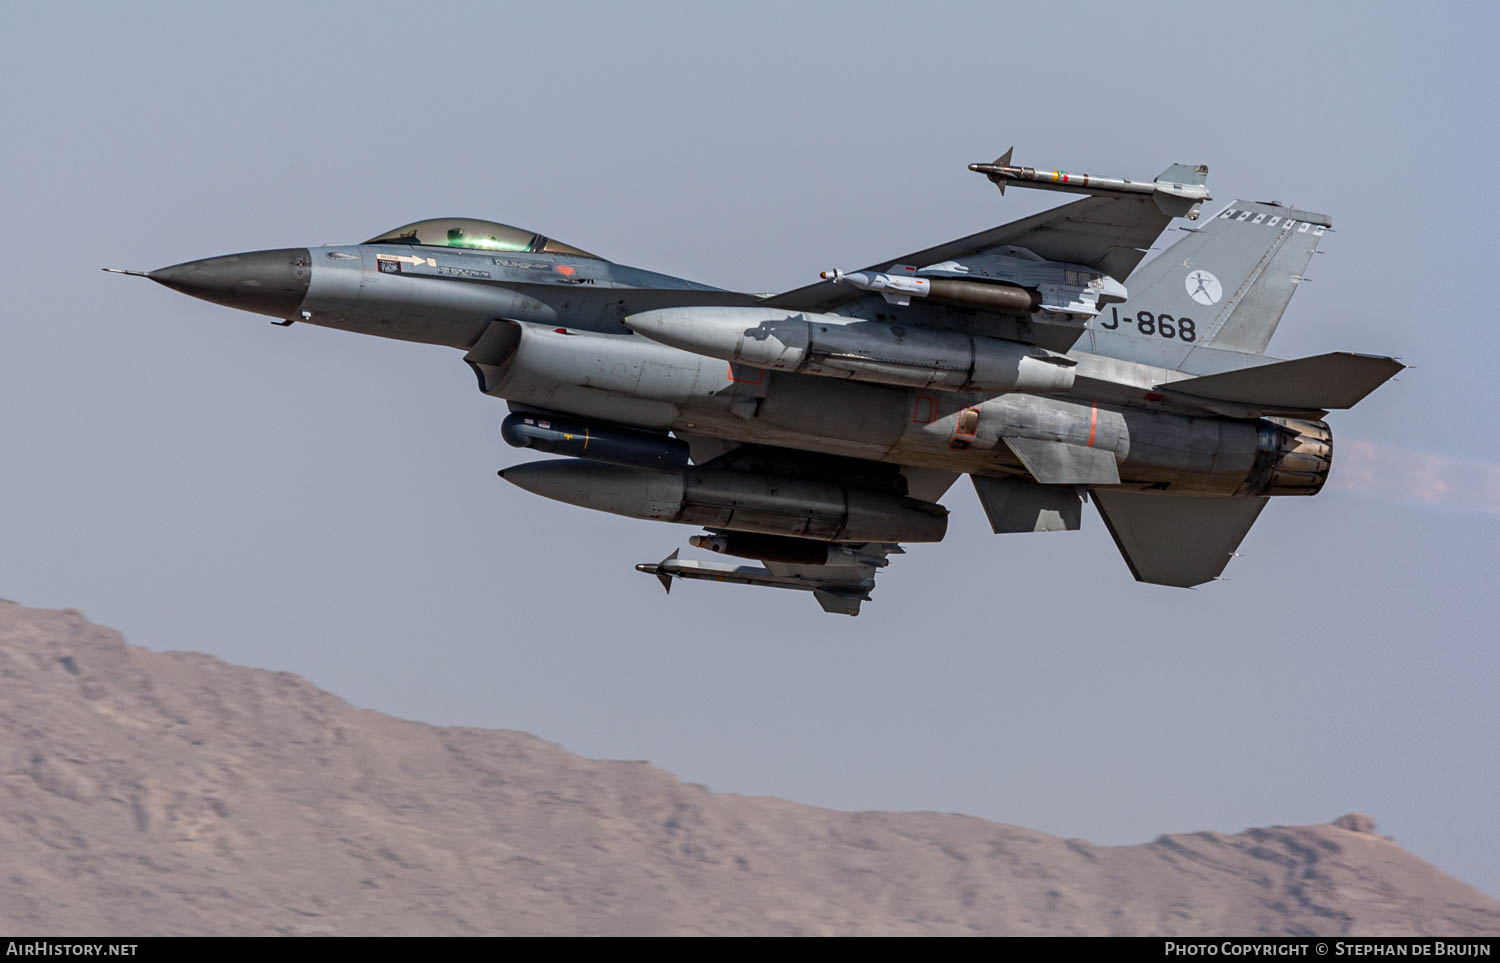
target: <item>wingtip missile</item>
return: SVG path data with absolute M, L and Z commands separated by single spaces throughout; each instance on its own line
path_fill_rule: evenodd
M 968 165 L 969 170 L 983 174 L 1003 192 L 1007 184 L 1084 194 L 1153 194 L 1165 211 L 1176 216 L 1195 217 L 1199 204 L 1212 198 L 1204 182 L 1207 171 L 1206 166 L 1173 165 L 1164 172 L 1162 177 L 1152 181 L 1137 181 L 1120 178 L 1099 177 L 1062 170 L 1043 170 L 1011 164 L 1012 147 L 991 163 L 977 163 Z

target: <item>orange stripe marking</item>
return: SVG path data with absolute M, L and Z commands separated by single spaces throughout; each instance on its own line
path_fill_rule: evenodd
M 1098 404 L 1094 403 L 1091 410 L 1091 422 L 1090 433 L 1088 443 L 1088 447 L 1093 447 L 1095 441 L 1098 413 Z

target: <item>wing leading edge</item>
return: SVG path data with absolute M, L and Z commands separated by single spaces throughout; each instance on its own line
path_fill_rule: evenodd
M 1118 280 L 1128 276 L 1171 220 L 1148 196 L 1090 197 L 1036 215 L 871 265 L 864 272 L 887 272 L 899 264 L 928 265 L 1012 246 L 1027 248 L 1043 258 L 1093 267 Z M 866 292 L 825 280 L 772 296 L 763 305 L 827 313 L 866 296 Z
M 901 264 L 924 266 L 1013 246 L 1028 249 L 1044 259 L 1089 266 L 1121 282 L 1131 274 L 1175 215 L 1196 216 L 1198 203 L 1209 198 L 1204 182 L 1207 168 L 1173 164 L 1152 182 L 1136 182 L 1009 167 L 1009 150 L 993 165 L 971 165 L 971 170 L 1011 172 L 988 176 L 1003 188 L 1004 183 L 1093 195 L 1060 207 L 866 267 L 865 272 L 884 273 Z M 772 296 L 761 303 L 770 306 L 821 312 L 831 311 L 866 296 L 863 291 L 825 280 Z M 1162 193 L 1173 194 L 1186 190 L 1193 198 L 1172 197 L 1162 204 Z

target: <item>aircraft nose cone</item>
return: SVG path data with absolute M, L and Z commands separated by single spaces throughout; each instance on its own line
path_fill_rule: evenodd
M 308 248 L 293 248 L 244 253 L 191 261 L 148 272 L 147 277 L 176 291 L 226 306 L 285 319 L 296 315 L 308 291 L 311 273 L 311 258 Z

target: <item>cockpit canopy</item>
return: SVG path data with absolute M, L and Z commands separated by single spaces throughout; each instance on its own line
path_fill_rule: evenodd
M 501 252 L 554 253 L 595 258 L 593 254 L 533 232 L 501 223 L 469 218 L 434 218 L 408 224 L 367 240 L 366 244 L 402 244 L 472 249 Z

